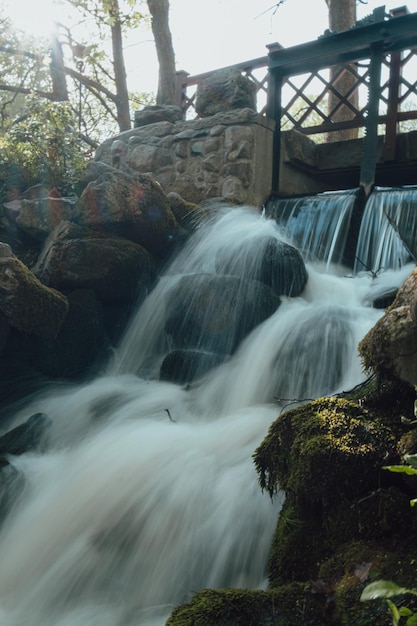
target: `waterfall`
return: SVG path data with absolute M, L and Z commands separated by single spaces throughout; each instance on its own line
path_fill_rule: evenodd
M 347 191 L 327 192 L 307 197 L 272 200 L 268 204 L 268 215 L 277 221 L 302 252 L 313 260 L 324 261 L 328 267 L 332 264 L 342 263 L 353 209 L 356 198 L 356 190 L 345 190 Z
M 394 189 L 375 188 L 367 202 L 357 247 L 355 268 L 356 272 L 365 271 L 378 272 L 391 269 L 399 269 L 415 259 L 417 248 L 417 189 L 413 187 L 406 187 L 398 190 Z
M 103 375 L 88 384 L 50 389 L 36 396 L 15 417 L 16 425 L 38 410 L 52 419 L 45 452 L 9 457 L 22 481 L 0 532 L 0 623 L 6 626 L 162 626 L 175 605 L 190 599 L 198 589 L 227 587 L 266 588 L 265 566 L 282 499 L 279 495 L 273 503 L 259 488 L 251 456 L 282 409 L 289 403 L 350 389 L 364 378 L 356 347 L 358 342 L 383 313 L 371 307 L 373 282 L 371 275 L 348 276 L 332 267 L 341 244 L 330 242 L 330 228 L 340 243 L 345 217 L 324 225 L 325 244 L 320 236 L 318 222 L 327 217 L 316 209 L 316 229 L 310 250 L 305 241 L 301 244 L 308 280 L 298 295 L 280 295 L 281 304 L 272 294 L 273 311 L 252 328 L 244 324 L 245 334 L 237 345 L 227 342 L 242 320 L 234 318 L 228 307 L 213 309 L 209 296 L 194 316 L 201 324 L 201 335 L 194 337 L 196 347 L 214 351 L 213 336 L 221 335 L 223 355 L 220 364 L 188 384 L 181 385 L 159 379 L 161 364 L 176 338 L 175 331 L 167 332 L 166 314 L 184 280 L 195 286 L 196 275 L 211 286 L 214 278 L 244 294 L 252 310 L 257 305 L 246 285 L 258 284 L 256 294 L 273 292 L 271 286 L 258 287 L 265 250 L 286 251 L 299 239 L 300 225 L 294 234 L 287 219 L 283 228 L 249 208 L 229 208 L 197 231 L 158 282 L 153 292 L 133 317 L 125 335 Z M 391 272 L 390 281 L 398 286 L 405 276 Z M 326 267 L 315 262 L 319 249 L 328 251 L 320 256 Z M 333 196 L 325 196 L 319 203 L 333 202 Z

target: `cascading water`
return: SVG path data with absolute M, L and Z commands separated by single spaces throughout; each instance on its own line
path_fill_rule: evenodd
M 0 533 L 0 623 L 4 626 L 161 626 L 173 608 L 200 588 L 233 587 L 261 588 L 265 583 L 265 566 L 281 500 L 272 501 L 260 491 L 251 457 L 270 425 L 289 400 L 302 400 L 351 388 L 364 378 L 356 349 L 357 343 L 382 313 L 372 308 L 372 276 L 351 277 L 328 273 L 311 263 L 307 264 L 308 281 L 301 294 L 281 297 L 282 303 L 270 314 L 250 331 L 247 323 L 232 316 L 229 299 L 217 313 L 208 296 L 194 315 L 203 330 L 193 338 L 192 348 L 214 351 L 214 336 L 222 336 L 222 363 L 186 387 L 158 380 L 161 364 L 177 334 L 175 325 L 167 332 L 166 312 L 182 281 L 191 279 L 191 287 L 223 278 L 239 299 L 243 292 L 250 310 L 256 305 L 247 286 L 257 282 L 265 253 L 288 243 L 275 221 L 259 216 L 254 210 L 231 208 L 195 234 L 133 318 L 123 340 L 105 374 L 89 384 L 43 393 L 16 416 L 15 423 L 23 422 L 29 414 L 40 411 L 52 418 L 46 452 L 10 458 L 12 465 L 24 479 Z M 236 336 L 234 325 L 242 323 L 246 334 L 238 346 L 227 339 Z
M 399 269 L 414 260 L 417 247 L 417 191 L 415 187 L 407 187 L 400 189 L 391 189 L 375 188 L 372 193 L 366 205 L 356 253 L 355 271 L 358 272 L 366 270 L 375 273 L 389 269 Z
M 347 191 L 327 192 L 307 197 L 272 200 L 268 201 L 268 215 L 277 220 L 297 247 L 312 260 L 324 261 L 328 266 L 342 262 L 357 191 L 352 189 Z

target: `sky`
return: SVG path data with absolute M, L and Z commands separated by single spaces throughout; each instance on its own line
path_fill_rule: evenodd
M 184 70 L 193 75 L 266 55 L 267 51 L 266 45 L 275 42 L 288 47 L 316 39 L 328 26 L 326 4 L 324 0 L 288 0 L 276 10 L 274 0 L 170 0 L 170 24 L 176 57 L 177 70 Z M 150 92 L 156 92 L 158 67 L 151 31 L 141 28 L 131 34 L 127 40 L 125 50 L 129 89 Z M 35 34 L 45 34 L 54 19 L 62 19 L 62 0 L 9 0 L 8 13 L 18 26 Z M 417 0 L 368 0 L 367 5 L 358 4 L 358 19 L 367 15 L 383 4 L 387 10 L 406 5 L 411 12 L 417 12 Z

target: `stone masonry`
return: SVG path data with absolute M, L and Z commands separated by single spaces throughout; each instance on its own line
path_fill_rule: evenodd
M 147 124 L 122 133 L 105 141 L 97 150 L 95 159 L 120 168 L 143 174 L 149 174 L 159 182 L 166 193 L 176 192 L 189 202 L 198 203 L 216 199 L 233 204 L 261 207 L 270 194 L 272 170 L 271 159 L 273 140 L 273 123 L 250 108 L 241 108 L 194 120 L 162 121 Z

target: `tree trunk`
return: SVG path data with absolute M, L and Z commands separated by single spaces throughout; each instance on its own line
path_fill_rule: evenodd
M 112 20 L 111 29 L 113 60 L 114 71 L 116 90 L 116 100 L 117 118 L 120 132 L 131 129 L 131 123 L 129 105 L 129 99 L 123 49 L 122 32 L 120 17 L 120 12 L 118 0 L 113 0 L 110 12 Z
M 329 27 L 331 31 L 340 32 L 347 30 L 356 24 L 356 0 L 325 0 L 329 10 Z
M 169 26 L 169 0 L 147 0 L 148 7 L 152 19 L 151 21 L 159 65 L 159 76 L 157 97 L 156 100 L 157 104 L 166 105 L 176 104 L 175 59 L 175 55 L 172 42 L 172 38 Z
M 329 10 L 329 27 L 332 32 L 341 32 L 349 29 L 356 25 L 356 0 L 325 0 Z M 355 77 L 350 72 L 346 71 L 337 78 L 340 68 L 333 66 L 330 70 L 330 79 L 335 89 L 343 96 L 347 95 L 354 85 L 356 81 Z M 342 104 L 333 114 L 332 112 L 340 104 L 340 98 L 335 94 L 330 91 L 329 95 L 328 110 L 333 122 L 347 121 L 353 118 L 354 114 L 348 106 Z M 328 134 L 328 141 L 337 141 L 355 138 L 358 136 L 358 129 L 354 128 L 333 132 Z M 356 89 L 347 99 L 356 109 L 358 105 L 358 93 Z
M 68 101 L 69 97 L 64 66 L 64 61 L 62 49 L 62 46 L 57 37 L 54 36 L 51 43 L 50 50 L 50 54 L 51 58 L 50 63 L 50 74 L 52 82 L 53 93 L 52 97 L 53 101 Z

